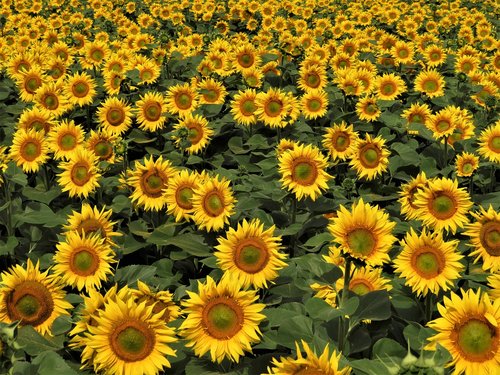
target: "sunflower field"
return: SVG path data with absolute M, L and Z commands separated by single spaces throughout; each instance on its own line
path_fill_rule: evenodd
M 442 375 L 500 375 L 500 190 L 497 184 L 500 159 L 500 41 L 496 37 L 500 4 L 494 0 L 179 0 L 0 0 L 0 374 L 74 375 L 79 374 L 153 375 L 159 374 Z

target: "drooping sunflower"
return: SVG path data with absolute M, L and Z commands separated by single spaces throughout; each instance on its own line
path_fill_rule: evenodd
M 343 120 L 340 124 L 333 124 L 330 128 L 326 128 L 327 132 L 323 137 L 322 145 L 329 151 L 331 158 L 335 161 L 336 159 L 345 160 L 353 154 L 355 150 L 355 145 L 359 138 L 358 133 L 353 130 L 353 126 L 352 124 L 348 126 Z
M 376 94 L 378 99 L 385 100 L 392 100 L 396 98 L 400 95 L 406 91 L 406 85 L 402 78 L 393 73 L 387 73 L 376 78 L 374 84 L 374 90 Z
M 234 119 L 237 123 L 249 126 L 256 123 L 257 119 L 255 112 L 257 108 L 255 102 L 257 94 L 254 89 L 247 89 L 244 91 L 239 91 L 235 96 L 231 104 L 231 113 Z
M 177 114 L 182 117 L 193 112 L 197 108 L 199 101 L 197 92 L 187 83 L 181 85 L 176 85 L 172 86 L 168 89 L 167 98 L 168 109 L 170 113 Z
M 468 374 L 487 375 L 497 373 L 500 365 L 500 298 L 492 302 L 486 293 L 470 289 L 461 292 L 462 298 L 452 292 L 449 298 L 444 296 L 444 304 L 439 303 L 437 307 L 441 317 L 426 324 L 438 333 L 428 339 L 430 342 L 425 349 L 434 349 L 437 343 L 443 346 L 452 355 L 452 361 L 446 366 L 453 367 L 453 375 Z
M 463 152 L 457 156 L 455 165 L 457 176 L 462 177 L 470 177 L 479 166 L 479 157 L 471 153 Z
M 203 180 L 202 176 L 196 172 L 192 172 L 187 170 L 182 170 L 170 178 L 165 194 L 165 196 L 167 207 L 167 213 L 174 216 L 176 222 L 179 222 L 183 220 L 189 220 L 193 209 L 192 199 L 194 192 L 200 185 L 200 180 Z
M 315 119 L 323 117 L 326 115 L 328 106 L 328 99 L 326 91 L 318 91 L 320 90 L 312 91 L 312 90 L 305 93 L 301 98 L 301 109 L 303 114 L 306 119 Z
M 69 102 L 80 106 L 84 106 L 92 103 L 95 95 L 96 95 L 96 86 L 95 82 L 92 77 L 83 72 L 78 74 L 78 72 L 73 75 L 67 78 L 65 85 L 63 90 Z
M 456 251 L 459 240 L 444 241 L 441 232 L 436 232 L 428 233 L 425 228 L 419 236 L 411 227 L 401 244 L 403 248 L 401 252 L 393 262 L 395 266 L 395 272 L 406 279 L 405 284 L 411 287 L 413 292 L 419 296 L 421 295 L 426 296 L 429 292 L 436 295 L 441 291 L 447 291 L 460 276 L 460 273 L 464 268 L 460 261 L 463 257 Z
M 97 114 L 100 122 L 104 128 L 112 134 L 121 135 L 129 129 L 132 123 L 132 111 L 130 106 L 122 99 L 115 97 L 108 97 L 98 109 Z
M 392 231 L 397 223 L 389 221 L 389 215 L 376 206 L 374 207 L 364 203 L 362 198 L 357 203 L 352 204 L 352 210 L 348 211 L 342 204 L 337 212 L 337 216 L 331 219 L 328 229 L 334 238 L 334 242 L 338 243 L 342 247 L 343 251 L 358 259 L 364 260 L 368 265 L 375 266 L 389 262 L 388 252 L 396 238 L 392 235 Z
M 136 117 L 140 128 L 152 132 L 163 128 L 166 118 L 163 114 L 167 112 L 167 107 L 165 98 L 159 92 L 146 92 L 135 104 Z
M 150 289 L 148 285 L 138 280 L 137 282 L 138 290 L 132 289 L 131 292 L 136 300 L 136 305 L 146 301 L 146 306 L 153 306 L 152 314 L 157 314 L 162 313 L 161 318 L 166 324 L 176 319 L 181 313 L 180 307 L 173 301 L 173 295 L 168 291 L 159 291 L 155 292 Z
M 104 129 L 102 129 L 98 131 L 91 130 L 85 142 L 85 147 L 91 151 L 98 157 L 99 161 L 105 161 L 110 164 L 116 163 L 121 160 L 121 156 L 117 156 L 113 147 L 118 144 L 121 138 Z
M 54 159 L 67 159 L 72 154 L 75 149 L 83 144 L 84 138 L 84 130 L 80 125 L 76 125 L 73 120 L 63 119 L 57 126 L 53 127 L 47 136 L 47 141 L 54 155 Z
M 478 151 L 480 155 L 494 163 L 500 163 L 500 120 L 494 124 L 483 130 L 478 138 L 479 142 L 479 146 Z
M 444 95 L 444 91 L 445 83 L 443 76 L 434 69 L 429 70 L 421 71 L 415 79 L 415 85 L 414 90 L 420 92 L 424 93 L 430 98 L 439 97 Z
M 48 274 L 48 270 L 44 272 L 40 272 L 38 263 L 35 265 L 28 259 L 26 267 L 19 265 L 14 266 L 7 272 L 3 272 L 1 276 L 0 299 L 0 322 L 9 323 L 19 320 L 21 325 L 30 325 L 42 335 L 46 334 L 51 335 L 51 328 L 55 319 L 63 315 L 70 315 L 69 311 L 74 307 L 65 300 L 65 293 L 60 283 L 58 278 Z
M 381 111 L 377 103 L 377 98 L 373 96 L 365 96 L 359 100 L 356 104 L 356 113 L 360 120 L 369 121 L 369 122 L 374 121 L 380 117 Z
M 98 181 L 101 176 L 98 170 L 97 165 L 98 160 L 94 153 L 82 147 L 79 147 L 71 154 L 68 161 L 59 163 L 59 167 L 63 170 L 58 176 L 58 182 L 61 187 L 63 192 L 68 191 L 70 197 L 78 196 L 87 198 L 96 188 L 100 186 Z
M 85 288 L 86 291 L 101 287 L 101 282 L 106 280 L 108 276 L 113 274 L 111 264 L 115 262 L 114 257 L 114 253 L 107 242 L 97 233 L 87 235 L 86 233 L 80 234 L 76 231 L 72 231 L 67 233 L 64 241 L 60 242 L 56 245 L 57 250 L 53 258 L 55 264 L 53 268 L 54 274 L 60 277 L 62 282 L 67 285 L 75 287 L 80 291 Z
M 44 136 L 43 132 L 38 132 L 34 129 L 27 131 L 23 129 L 20 129 L 15 132 L 10 149 L 10 155 L 13 161 L 15 161 L 18 166 L 22 167 L 24 172 L 37 172 L 42 164 L 44 164 L 48 159 L 48 154 L 49 148 Z
M 181 335 L 188 340 L 187 347 L 192 347 L 195 354 L 200 357 L 209 351 L 212 362 L 220 363 L 226 358 L 234 362 L 239 362 L 240 357 L 244 355 L 244 351 L 252 352 L 251 345 L 260 341 L 260 334 L 259 323 L 266 318 L 261 312 L 266 305 L 257 302 L 258 296 L 254 290 L 242 291 L 238 283 L 232 282 L 228 277 L 217 283 L 208 275 L 205 283 L 198 282 L 198 293 L 187 291 L 189 298 L 182 302 L 186 318 L 180 327 Z
M 146 301 L 137 304 L 132 297 L 124 300 L 118 298 L 114 300 L 109 300 L 105 305 L 102 313 L 95 317 L 96 325 L 88 325 L 89 333 L 86 334 L 86 344 L 94 350 L 93 365 L 96 372 L 104 370 L 110 374 L 124 375 L 128 374 L 147 375 L 156 375 L 165 367 L 170 367 L 170 363 L 166 356 L 176 356 L 176 351 L 171 348 L 170 344 L 177 341 L 174 330 L 166 325 L 162 317 L 163 312 L 153 313 L 154 306 L 148 305 Z
M 426 225 L 431 227 L 437 231 L 445 230 L 455 233 L 457 229 L 463 227 L 468 221 L 466 215 L 473 204 L 468 193 L 462 188 L 458 188 L 458 181 L 446 178 L 436 178 L 429 181 L 427 185 L 420 189 L 415 194 L 414 206 L 417 206 L 417 217 Z
M 218 261 L 218 265 L 224 272 L 224 277 L 231 279 L 231 282 L 237 282 L 243 289 L 253 285 L 254 288 L 266 288 L 268 282 L 270 282 L 278 276 L 278 271 L 287 265 L 284 261 L 286 254 L 280 252 L 281 237 L 274 236 L 275 226 L 273 226 L 264 231 L 264 226 L 258 219 L 254 219 L 248 223 L 245 219 L 242 223 L 238 223 L 237 229 L 230 228 L 226 233 L 225 237 L 218 237 L 218 245 L 214 247 L 217 251 L 214 254 Z
M 355 146 L 355 150 L 351 156 L 351 160 L 349 165 L 355 169 L 359 177 L 363 178 L 364 176 L 368 181 L 373 179 L 387 170 L 389 162 L 388 157 L 390 155 L 390 151 L 385 146 L 385 140 L 380 136 L 373 138 L 367 132 L 365 135 L 365 139 L 359 139 Z
M 199 187 L 194 189 L 192 199 L 193 209 L 192 218 L 199 228 L 208 231 L 212 230 L 216 231 L 222 228 L 229 222 L 229 218 L 234 212 L 234 207 L 236 202 L 232 190 L 229 185 L 230 181 L 223 177 L 215 176 L 216 177 L 208 178 L 201 182 Z
M 425 172 L 421 171 L 416 177 L 412 179 L 407 183 L 402 185 L 399 193 L 400 197 L 398 201 L 401 205 L 400 213 L 405 216 L 408 221 L 409 220 L 416 219 L 418 216 L 418 208 L 415 204 L 415 195 L 417 191 L 427 185 L 427 178 Z
M 200 153 L 203 149 L 207 147 L 211 137 L 214 133 L 213 129 L 209 125 L 208 120 L 200 115 L 194 115 L 188 114 L 179 120 L 179 122 L 174 127 L 174 131 L 176 131 L 176 135 L 172 136 L 176 146 L 186 151 L 190 154 L 195 154 Z
M 469 256 L 475 257 L 474 264 L 482 259 L 482 268 L 491 272 L 500 272 L 500 213 L 494 210 L 491 204 L 487 210 L 480 206 L 480 212 L 471 214 L 475 217 L 475 222 L 466 225 L 466 230 L 463 235 L 470 237 L 470 245 L 474 248 Z
M 289 357 L 281 357 L 279 360 L 274 357 L 272 361 L 273 367 L 268 369 L 268 374 L 273 375 L 309 374 L 347 375 L 351 373 L 351 369 L 348 365 L 340 369 L 340 363 L 341 353 L 338 353 L 334 350 L 331 354 L 328 343 L 319 357 L 309 346 L 304 340 L 301 340 L 302 347 L 306 354 L 306 356 L 302 356 L 302 351 L 298 343 L 295 341 L 297 357 L 296 359 Z
M 162 155 L 153 162 L 153 155 L 149 159 L 145 157 L 142 163 L 136 160 L 134 170 L 127 180 L 128 185 L 132 187 L 133 191 L 130 197 L 131 201 L 147 210 L 160 211 L 166 204 L 165 191 L 168 186 L 169 181 L 175 174 L 174 168 L 169 160 L 163 160 Z
M 328 188 L 327 182 L 333 177 L 325 171 L 328 164 L 328 158 L 323 156 L 318 148 L 312 145 L 305 145 L 297 144 L 292 150 L 286 151 L 278 156 L 279 168 L 282 186 L 293 192 L 298 200 L 308 196 L 314 201 L 322 192 Z

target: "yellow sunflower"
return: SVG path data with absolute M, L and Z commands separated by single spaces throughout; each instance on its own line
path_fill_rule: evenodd
M 483 131 L 481 133 L 478 139 L 479 141 L 479 146 L 478 151 L 480 155 L 494 163 L 500 163 L 500 120 L 495 123 L 495 124 L 490 126 Z
M 197 85 L 198 87 L 200 98 L 200 104 L 224 104 L 227 93 L 225 88 L 221 82 L 217 81 L 212 78 L 208 78 L 203 80 Z
M 273 226 L 264 231 L 264 226 L 258 219 L 254 219 L 248 223 L 245 219 L 241 224 L 239 223 L 236 230 L 231 227 L 226 233 L 226 237 L 218 237 L 218 245 L 214 247 L 217 251 L 214 254 L 217 259 L 218 265 L 224 272 L 224 277 L 231 279 L 231 282 L 237 282 L 242 288 L 246 288 L 251 285 L 255 288 L 267 288 L 267 283 L 275 279 L 278 275 L 278 271 L 286 266 L 284 260 L 287 255 L 280 252 L 281 237 L 277 237 L 273 236 L 275 227 Z
M 415 195 L 414 205 L 417 206 L 417 217 L 426 225 L 431 227 L 437 231 L 445 230 L 455 233 L 457 229 L 463 227 L 468 221 L 466 215 L 473 204 L 468 193 L 462 188 L 458 188 L 458 181 L 446 178 L 437 178 L 429 181 L 427 185 L 417 191 Z
M 284 152 L 289 151 L 295 149 L 295 147 L 300 145 L 300 142 L 293 141 L 289 139 L 285 138 L 282 138 L 279 142 L 275 150 L 277 158 L 278 157 L 280 157 Z
M 251 345 L 260 341 L 260 334 L 259 323 L 266 318 L 261 312 L 266 305 L 257 302 L 258 296 L 254 290 L 242 291 L 238 283 L 232 282 L 228 277 L 217 283 L 208 275 L 205 283 L 198 282 L 198 293 L 187 291 L 189 298 L 182 302 L 186 318 L 179 328 L 183 337 L 188 340 L 187 347 L 193 347 L 194 354 L 201 357 L 209 351 L 212 362 L 220 363 L 226 358 L 234 362 L 239 362 L 240 357 L 244 355 L 244 351 L 252 352 Z
M 175 175 L 175 169 L 169 160 L 163 160 L 162 155 L 153 162 L 153 155 L 149 159 L 145 157 L 142 163 L 136 160 L 134 170 L 127 180 L 128 185 L 132 187 L 133 191 L 130 197 L 131 201 L 142 207 L 146 210 L 160 211 L 166 204 L 165 191 L 168 187 L 169 179 Z
M 405 284 L 411 287 L 415 294 L 426 296 L 429 292 L 436 295 L 441 291 L 447 291 L 460 276 L 460 273 L 464 268 L 460 261 L 464 257 L 457 252 L 458 240 L 444 241 L 441 232 L 435 232 L 429 233 L 424 229 L 420 236 L 411 228 L 401 243 L 403 249 L 393 262 L 395 266 L 395 272 L 405 279 Z
M 493 274 L 487 278 L 488 284 L 491 289 L 487 292 L 493 300 L 498 299 L 500 299 L 500 274 L 498 273 L 494 273 L 496 274 Z
M 240 124 L 249 126 L 256 123 L 257 119 L 255 112 L 257 108 L 255 101 L 257 95 L 255 89 L 247 89 L 244 91 L 239 91 L 235 96 L 231 104 L 231 113 L 235 121 Z
M 445 62 L 447 55 L 446 50 L 438 45 L 433 44 L 428 46 L 427 46 L 423 52 L 424 58 L 427 62 L 427 66 L 431 67 L 435 67 L 440 65 Z
M 68 108 L 68 103 L 66 98 L 63 94 L 61 85 L 54 82 L 47 82 L 40 87 L 36 92 L 35 101 L 36 105 L 41 109 L 49 113 L 54 117 L 58 117 L 65 113 L 69 107 Z
M 167 107 L 165 98 L 159 92 L 146 92 L 135 104 L 135 111 L 137 120 L 140 128 L 152 132 L 163 128 L 167 117 L 163 114 L 167 112 Z
M 268 369 L 267 374 L 282 375 L 305 374 L 314 374 L 347 375 L 351 373 L 351 368 L 347 366 L 340 368 L 340 363 L 341 353 L 338 353 L 334 350 L 331 354 L 328 343 L 319 357 L 308 345 L 303 339 L 301 343 L 306 356 L 302 356 L 302 351 L 298 343 L 295 341 L 297 357 L 296 359 L 289 357 L 282 357 L 278 360 L 274 357 L 272 361 L 273 367 Z
M 396 238 L 392 235 L 392 231 L 397 223 L 389 221 L 389 215 L 376 206 L 374 207 L 364 203 L 362 198 L 357 203 L 352 204 L 352 210 L 348 211 L 342 204 L 337 212 L 337 216 L 331 219 L 328 229 L 334 238 L 334 242 L 338 243 L 342 247 L 343 251 L 358 259 L 364 260 L 369 265 L 374 266 L 381 265 L 390 261 L 388 252 Z
M 382 268 L 362 267 L 356 267 L 353 272 L 349 280 L 349 284 L 348 289 L 356 294 L 361 296 L 373 291 L 382 290 L 392 290 L 391 280 L 382 276 Z M 344 278 L 339 278 L 336 283 L 336 290 L 341 291 L 344 285 Z
M 424 93 L 430 98 L 439 97 L 444 95 L 444 90 L 445 82 L 443 76 L 434 69 L 429 70 L 421 71 L 415 79 L 415 85 L 414 90 L 420 92 Z
M 470 177 L 479 166 L 479 157 L 471 153 L 463 152 L 457 156 L 455 165 L 457 176 L 462 177 Z
M 129 129 L 132 123 L 132 114 L 131 107 L 122 99 L 115 97 L 108 97 L 98 109 L 97 114 L 100 122 L 104 128 L 112 134 L 121 135 Z
M 94 153 L 98 157 L 99 161 L 104 161 L 110 164 L 118 162 L 122 158 L 116 155 L 114 148 L 114 146 L 118 144 L 121 138 L 104 129 L 102 129 L 98 131 L 91 130 L 85 142 L 85 147 Z
M 279 166 L 279 171 L 281 175 L 281 180 L 282 186 L 293 192 L 298 200 L 308 196 L 314 201 L 318 196 L 322 194 L 322 190 L 326 190 L 328 186 L 327 182 L 333 177 L 325 171 L 328 164 L 328 158 L 322 155 L 319 149 L 312 145 L 305 145 L 297 144 L 294 149 L 284 152 L 278 156 Z
M 53 258 L 55 264 L 53 268 L 54 274 L 60 277 L 62 282 L 67 285 L 75 287 L 80 291 L 85 288 L 86 291 L 101 287 L 101 282 L 106 280 L 108 276 L 113 274 L 111 263 L 115 262 L 114 257 L 114 253 L 107 242 L 97 233 L 91 234 L 87 236 L 85 232 L 81 236 L 77 231 L 72 231 L 67 233 L 64 241 L 60 242 L 56 245 L 57 250 Z
M 36 91 L 47 81 L 47 77 L 43 74 L 40 68 L 36 66 L 34 66 L 27 71 L 23 71 L 15 76 L 15 80 L 20 92 L 20 99 L 25 102 L 33 102 L 36 96 Z
M 441 317 L 426 324 L 438 333 L 428 339 L 431 343 L 425 349 L 434 349 L 437 343 L 444 347 L 452 355 L 452 361 L 446 366 L 453 367 L 452 375 L 458 375 L 462 373 L 480 375 L 489 375 L 497 373 L 500 366 L 500 298 L 492 302 L 485 292 L 470 290 L 462 291 L 462 298 L 452 292 L 450 297 L 444 297 L 444 304 L 437 305 Z
M 272 127 L 283 127 L 288 125 L 287 117 L 291 109 L 290 105 L 289 95 L 281 90 L 276 88 L 271 88 L 266 92 L 261 92 L 257 94 L 255 102 L 256 106 L 255 114 L 259 120 L 264 122 L 265 125 Z
M 212 178 L 207 178 L 201 182 L 199 187 L 194 189 L 191 201 L 193 205 L 193 211 L 192 216 L 193 220 L 197 225 L 199 229 L 204 229 L 208 232 L 212 230 L 216 231 L 223 228 L 229 221 L 229 217 L 234 214 L 234 207 L 236 202 L 232 190 L 229 185 L 230 181 L 223 177 L 216 176 Z
M 23 129 L 27 131 L 33 129 L 37 131 L 41 131 L 46 134 L 50 131 L 51 128 L 54 124 L 54 117 L 49 113 L 35 106 L 29 109 L 25 109 L 22 113 L 19 119 L 17 124 L 19 129 Z
M 418 190 L 426 186 L 428 181 L 425 172 L 420 172 L 416 177 L 412 179 L 407 183 L 402 185 L 399 193 L 400 197 L 398 201 L 401 205 L 400 213 L 405 216 L 407 220 L 417 219 L 418 215 L 418 208 L 415 204 L 415 195 Z
M 381 114 L 381 111 L 377 103 L 377 98 L 372 96 L 365 96 L 359 100 L 356 104 L 356 113 L 360 120 L 369 121 L 369 122 L 377 120 Z
M 482 268 L 491 272 L 500 272 L 500 213 L 494 210 L 491 204 L 487 210 L 481 207 L 479 213 L 472 213 L 476 221 L 466 225 L 466 230 L 463 235 L 470 237 L 470 244 L 473 248 L 470 256 L 475 258 L 474 263 L 477 263 L 481 258 L 482 262 Z
M 393 100 L 406 91 L 406 85 L 402 78 L 393 73 L 387 73 L 376 78 L 374 84 L 374 90 L 376 94 L 378 99 L 385 100 Z
M 387 170 L 389 163 L 388 156 L 390 155 L 390 151 L 385 146 L 385 140 L 380 136 L 373 138 L 367 132 L 365 135 L 365 139 L 359 139 L 355 146 L 355 150 L 351 157 L 352 158 L 349 165 L 355 169 L 360 178 L 365 177 L 368 181 L 373 179 Z
M 304 94 L 301 98 L 301 109 L 303 114 L 306 119 L 315 119 L 323 117 L 326 115 L 328 106 L 328 100 L 327 93 L 324 91 L 315 90 L 317 91 L 309 91 Z
M 180 314 L 180 307 L 175 304 L 172 293 L 168 291 L 161 291 L 155 292 L 150 289 L 148 285 L 138 280 L 137 282 L 138 290 L 132 289 L 131 292 L 136 300 L 136 305 L 146 301 L 146 306 L 153 306 L 152 314 L 157 314 L 162 313 L 161 318 L 166 324 L 176 319 Z
M 203 180 L 202 176 L 196 172 L 192 172 L 187 170 L 182 170 L 175 174 L 169 181 L 168 186 L 165 192 L 165 196 L 167 207 L 167 213 L 174 216 L 176 222 L 190 219 L 193 209 L 192 197 L 195 189 L 199 188 L 200 184 L 200 180 Z
M 326 129 L 326 133 L 323 137 L 322 145 L 329 151 L 331 157 L 334 161 L 337 159 L 344 161 L 354 153 L 356 144 L 359 139 L 358 133 L 353 130 L 353 126 L 352 124 L 348 126 L 343 120 L 340 124 L 335 124 Z
M 27 131 L 23 129 L 20 129 L 15 132 L 10 149 L 10 155 L 13 161 L 15 161 L 18 166 L 22 167 L 24 172 L 37 172 L 39 169 L 49 158 L 48 153 L 49 148 L 45 139 L 43 132 L 38 132 L 34 129 Z
M 166 323 L 162 318 L 163 312 L 153 313 L 154 306 L 148 305 L 146 301 L 137 304 L 132 297 L 125 300 L 117 298 L 106 303 L 101 314 L 95 317 L 96 324 L 88 327 L 89 333 L 86 334 L 86 344 L 94 350 L 93 365 L 96 372 L 104 371 L 110 374 L 156 375 L 166 367 L 171 367 L 167 356 L 176 356 L 176 351 L 171 348 L 170 344 L 177 341 L 174 330 L 166 325 Z
M 172 86 L 168 89 L 167 98 L 168 109 L 171 114 L 177 114 L 182 117 L 193 112 L 197 108 L 199 101 L 198 95 L 194 89 L 187 83 Z
M 456 125 L 458 121 L 457 114 L 452 108 L 445 107 L 441 110 L 435 114 L 431 115 L 426 123 L 426 127 L 433 132 L 433 137 L 439 140 L 443 137 L 449 137 L 455 131 Z
M 323 66 L 317 65 L 308 66 L 302 66 L 299 73 L 298 87 L 307 92 L 311 90 L 323 90 L 328 83 L 327 79 L 326 70 Z
M 13 266 L 8 272 L 3 272 L 1 276 L 0 299 L 0 321 L 4 323 L 10 323 L 19 320 L 21 325 L 30 325 L 42 335 L 46 334 L 51 335 L 51 328 L 55 319 L 63 315 L 70 315 L 69 311 L 74 307 L 65 300 L 65 293 L 60 283 L 58 278 L 48 274 L 48 270 L 44 272 L 40 272 L 38 262 L 35 266 L 29 258 L 25 268 L 20 265 Z
M 95 82 L 92 77 L 83 72 L 78 74 L 78 72 L 73 75 L 67 78 L 65 85 L 63 90 L 69 102 L 81 106 L 87 105 L 92 103 L 95 95 L 96 95 L 96 86 Z
M 58 176 L 58 182 L 61 187 L 63 192 L 68 191 L 70 197 L 78 196 L 87 198 L 96 188 L 100 186 L 98 181 L 101 175 L 98 171 L 97 164 L 98 160 L 94 153 L 82 147 L 79 147 L 71 154 L 68 161 L 59 163 L 59 167 L 63 170 Z
M 426 125 L 428 120 L 431 115 L 431 111 L 429 107 L 426 103 L 421 103 L 415 102 L 417 103 L 413 103 L 408 109 L 404 110 L 401 116 L 407 120 L 408 127 L 416 123 Z
M 47 136 L 47 141 L 54 155 L 54 159 L 67 159 L 72 154 L 75 149 L 83 144 L 84 138 L 84 129 L 79 125 L 75 125 L 73 120 L 63 119 L 57 126 L 53 127 Z
M 200 115 L 195 115 L 187 114 L 174 126 L 174 130 L 177 134 L 172 137 L 173 138 L 176 146 L 186 151 L 190 154 L 197 154 L 207 147 L 211 137 L 214 133 L 213 129 L 209 127 L 208 120 Z
M 257 51 L 252 43 L 244 43 L 244 44 L 237 46 L 234 50 L 231 60 L 232 65 L 237 71 L 242 72 L 248 71 L 250 69 L 255 68 L 259 66 L 261 62 L 261 58 Z

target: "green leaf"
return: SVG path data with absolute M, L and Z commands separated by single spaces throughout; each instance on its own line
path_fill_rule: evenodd
M 276 338 L 277 343 L 284 346 L 292 349 L 295 348 L 294 342 L 302 339 L 308 342 L 312 341 L 314 336 L 313 327 L 313 323 L 312 319 L 302 315 L 297 315 L 297 316 L 284 320 L 278 330 L 278 334 Z
M 126 209 L 130 209 L 131 205 L 131 201 L 130 200 L 127 196 L 122 195 L 118 195 L 113 198 L 113 201 L 111 207 L 113 211 L 113 212 L 118 213 Z
M 13 253 L 15 249 L 19 244 L 19 242 L 17 238 L 13 236 L 9 236 L 11 237 L 8 237 L 6 242 L 4 243 L 0 241 L 0 255 L 13 254 Z
M 163 246 L 175 246 L 183 250 L 189 254 L 200 257 L 206 257 L 211 255 L 210 247 L 205 243 L 203 236 L 197 234 L 191 233 L 186 233 L 177 235 L 174 237 L 167 238 L 163 238 L 153 237 L 154 231 L 153 234 L 148 238 L 148 242 Z
M 367 319 L 374 321 L 377 321 L 389 319 L 391 316 L 391 306 L 388 292 L 384 290 L 370 292 L 362 296 L 359 296 L 359 305 L 354 313 L 352 317 L 353 323 L 361 322 L 359 321 Z
M 241 137 L 233 137 L 229 139 L 228 144 L 228 148 L 235 154 L 246 154 L 248 151 L 243 148 L 242 139 Z
M 140 265 L 132 265 L 117 269 L 115 275 L 115 281 L 120 282 L 124 282 L 128 285 L 133 285 L 139 280 L 140 280 L 146 283 L 152 279 L 156 273 L 156 267 L 152 266 Z
M 32 363 L 36 365 L 39 365 L 38 372 L 39 375 L 78 375 L 78 373 L 69 367 L 69 365 L 65 362 L 63 358 L 56 353 L 52 351 L 45 351 L 39 355 L 34 359 Z
M 18 344 L 22 346 L 23 350 L 28 354 L 32 356 L 36 356 L 43 352 L 48 351 L 55 351 L 61 349 L 63 346 L 63 342 L 54 338 L 45 337 L 40 335 L 32 326 L 27 325 L 20 328 L 18 332 L 17 340 Z
M 26 209 L 24 213 L 20 213 L 13 216 L 21 223 L 36 224 L 43 224 L 44 227 L 52 228 L 66 223 L 66 219 L 64 216 L 55 214 L 46 204 L 33 202 Z
M 27 186 L 23 188 L 22 193 L 25 197 L 31 200 L 40 202 L 48 205 L 57 197 L 62 193 L 58 184 L 48 191 L 43 190 Z
M 70 317 L 68 316 L 63 315 L 56 318 L 53 323 L 51 329 L 52 334 L 56 336 L 70 331 L 72 327 L 72 321 Z
M 432 336 L 434 331 L 430 328 L 426 328 L 415 322 L 410 322 L 409 325 L 404 328 L 403 332 L 404 336 L 409 342 L 412 349 L 416 351 L 421 351 L 427 343 L 427 339 Z
M 381 338 L 373 345 L 372 356 L 376 358 L 378 357 L 382 358 L 387 357 L 396 357 L 401 359 L 405 357 L 407 353 L 407 349 L 400 344 L 394 340 L 387 338 Z
M 318 234 L 310 238 L 305 242 L 303 246 L 306 247 L 312 248 L 316 248 L 320 247 L 326 243 L 329 243 L 332 239 L 332 238 L 331 234 L 327 232 L 323 232 L 323 233 Z
M 395 365 L 388 368 L 385 364 L 378 360 L 361 359 L 348 362 L 355 372 L 356 375 L 364 375 L 399 374 L 399 366 Z

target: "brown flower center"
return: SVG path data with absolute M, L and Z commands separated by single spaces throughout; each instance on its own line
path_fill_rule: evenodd
M 254 274 L 263 270 L 266 266 L 269 260 L 269 253 L 266 244 L 261 240 L 257 238 L 245 238 L 238 243 L 235 249 L 233 259 L 236 266 L 243 271 L 247 273 Z
M 17 285 L 13 291 L 7 296 L 6 304 L 7 314 L 11 320 L 20 320 L 25 325 L 31 325 L 36 327 L 46 321 L 51 315 L 54 309 L 54 304 L 51 293 L 46 286 L 39 282 L 35 281 L 23 281 L 21 284 Z
M 233 299 L 229 297 L 216 297 L 207 303 L 202 312 L 202 324 L 209 335 L 216 339 L 222 340 L 226 340 L 231 338 L 237 334 L 242 329 L 244 321 L 244 312 L 240 305 Z
M 87 276 L 94 275 L 97 270 L 98 270 L 100 261 L 99 257 L 94 250 L 86 247 L 81 247 L 73 251 L 70 257 L 69 266 L 72 272 L 80 276 Z
M 72 93 L 75 97 L 79 98 L 83 98 L 87 96 L 90 90 L 90 89 L 89 85 L 85 82 L 84 81 L 80 81 L 75 83 L 71 86 Z
M 143 321 L 133 320 L 125 320 L 114 328 L 109 340 L 111 348 L 117 357 L 126 362 L 134 362 L 142 360 L 150 355 L 154 348 L 156 339 L 154 331 Z
M 89 166 L 87 163 L 81 162 L 80 162 L 75 163 L 75 164 L 71 170 L 71 179 L 74 184 L 78 186 L 82 186 L 89 181 L 92 175 L 91 174 L 89 170 Z
M 140 179 L 140 183 L 143 193 L 152 198 L 159 198 L 162 194 L 162 190 L 167 187 L 166 181 L 166 177 L 155 168 L 153 170 L 149 170 L 144 173 L 143 174 Z
M 378 147 L 372 144 L 366 144 L 360 149 L 359 154 L 359 159 L 364 168 L 376 168 L 380 163 L 381 153 Z
M 190 108 L 192 104 L 192 97 L 188 93 L 182 92 L 176 95 L 175 96 L 175 102 L 177 107 L 182 110 L 186 110 Z
M 418 249 L 413 252 L 411 260 L 411 264 L 414 271 L 422 277 L 426 279 L 431 279 L 436 277 L 441 274 L 445 266 L 445 260 L 443 256 L 439 249 L 427 246 Z
M 108 110 L 106 114 L 106 118 L 107 122 L 113 126 L 117 126 L 121 124 L 125 121 L 125 111 L 120 107 L 113 107 Z
M 347 243 L 351 252 L 353 252 L 355 256 L 357 255 L 368 256 L 375 250 L 377 243 L 376 239 L 371 231 L 367 229 L 363 228 L 357 228 L 347 233 Z
M 315 183 L 318 176 L 318 169 L 314 161 L 304 157 L 300 157 L 293 160 L 291 168 L 291 177 L 293 181 L 301 185 L 305 186 L 309 186 Z
M 179 186 L 175 193 L 175 197 L 177 205 L 183 209 L 188 210 L 192 209 L 193 207 L 191 200 L 193 195 L 193 190 L 191 185 L 182 185 L 180 186 Z
M 499 329 L 495 327 L 482 316 L 478 316 L 470 318 L 465 322 L 455 327 L 452 333 L 451 338 L 462 357 L 463 357 L 468 361 L 482 363 L 495 357 L 498 350 L 499 340 Z
M 146 103 L 143 109 L 143 114 L 146 120 L 149 121 L 153 122 L 159 120 L 160 117 L 162 112 L 162 108 L 159 102 L 153 101 L 154 102 L 150 102 Z
M 443 192 L 438 193 L 430 200 L 428 205 L 429 211 L 433 216 L 440 220 L 445 220 L 451 218 L 456 212 L 458 210 L 457 203 L 454 198 L 447 195 Z
M 206 214 L 212 217 L 216 217 L 220 215 L 224 212 L 225 203 L 223 194 L 216 190 L 208 193 L 203 199 L 203 207 Z
M 490 256 L 499 257 L 500 255 L 500 223 L 496 221 L 490 221 L 482 224 L 479 235 L 480 241 L 482 245 L 486 251 Z
M 33 140 L 29 140 L 23 144 L 20 148 L 20 152 L 22 156 L 22 158 L 30 162 L 35 160 L 38 156 L 39 157 L 42 151 L 41 149 L 41 145 L 37 142 L 31 141 Z

